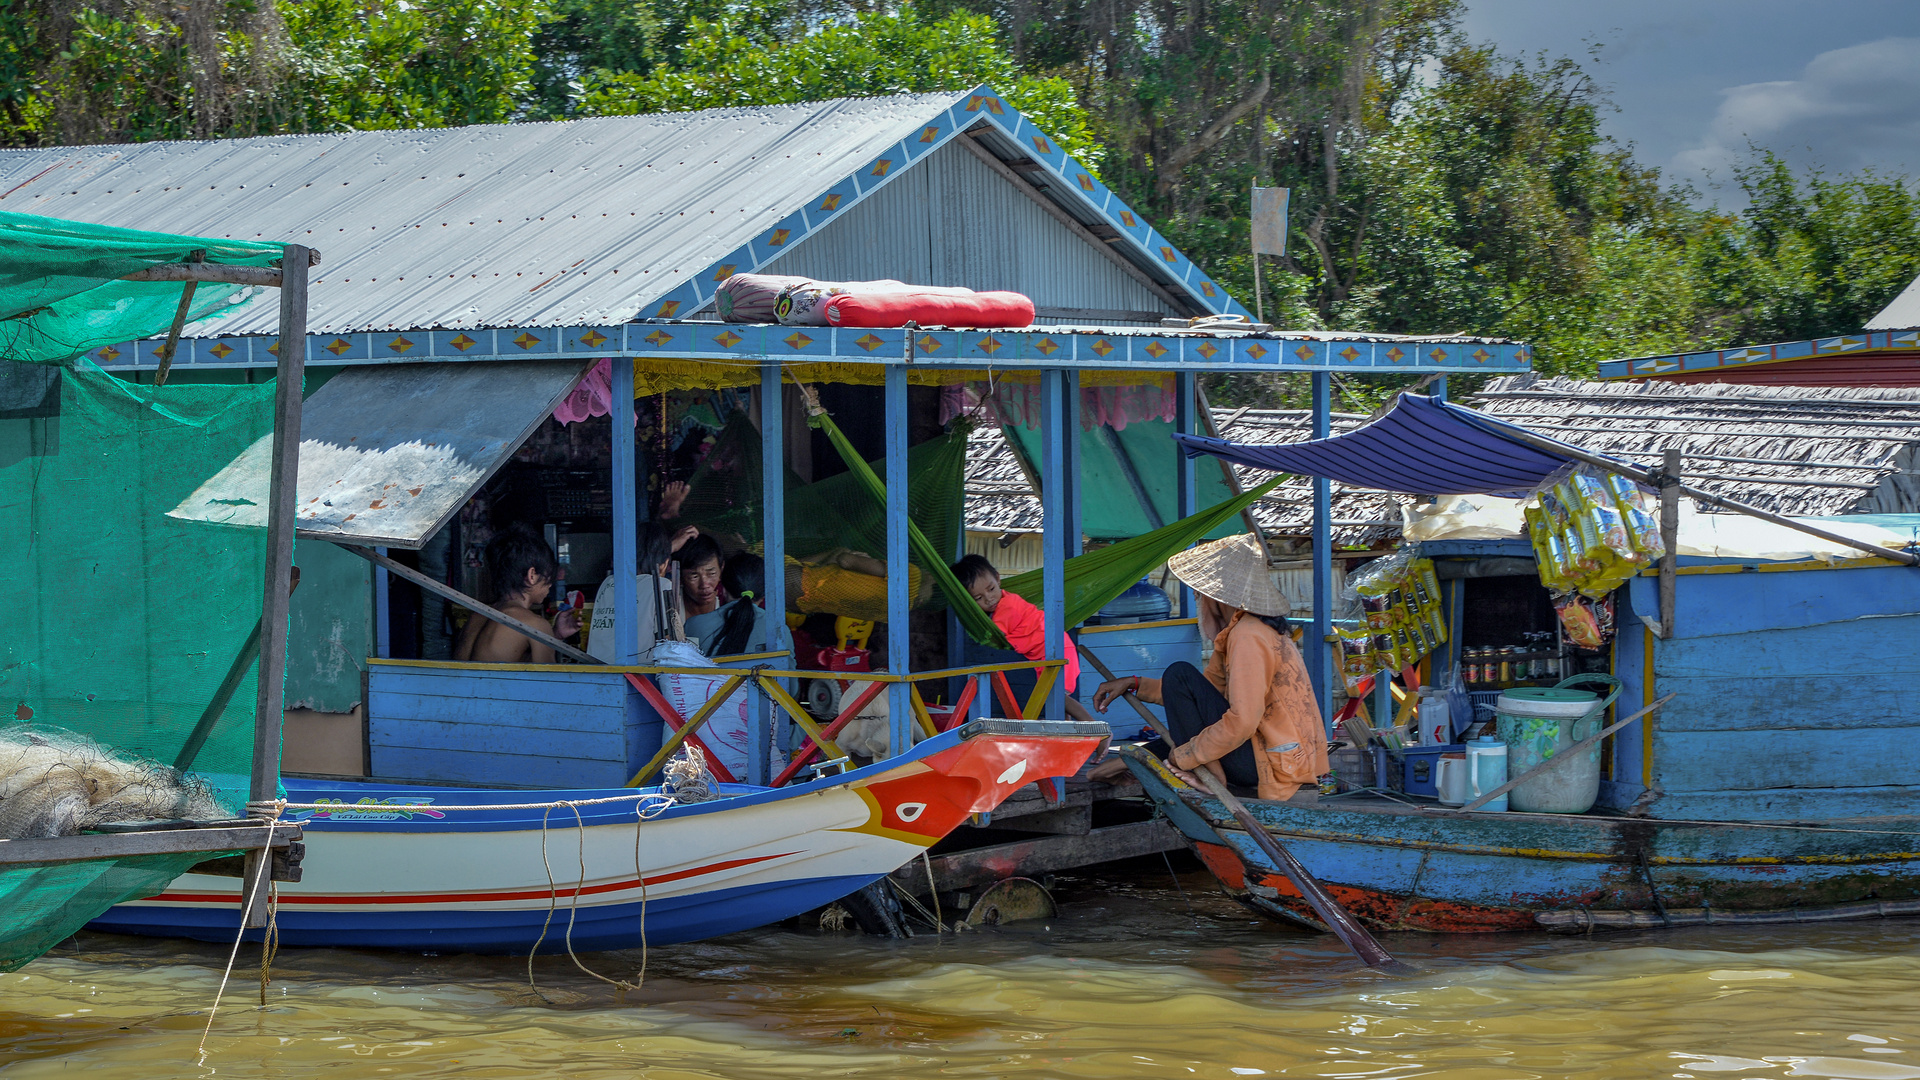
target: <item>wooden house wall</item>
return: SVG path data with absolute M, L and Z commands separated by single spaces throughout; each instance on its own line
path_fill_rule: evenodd
M 1174 315 L 1165 302 L 957 143 L 936 150 L 762 271 L 840 281 L 892 278 L 916 284 L 957 285 L 980 290 L 1012 290 L 1026 294 L 1040 307 L 1163 312 Z
M 1622 708 L 1631 709 L 1671 692 L 1678 695 L 1652 719 L 1650 733 L 1635 725 L 1615 741 L 1613 780 L 1626 789 L 1649 777 L 1657 796 L 1649 802 L 1652 817 L 1718 820 L 1807 820 L 1913 813 L 1920 772 L 1920 652 L 1920 569 L 1888 566 L 1805 569 L 1763 564 L 1743 572 L 1682 574 L 1678 582 L 1675 639 L 1658 640 L 1645 633 L 1637 614 L 1657 612 L 1657 584 L 1654 578 L 1636 578 L 1622 613 L 1617 673 L 1623 680 Z
M 661 746 L 663 723 L 618 673 L 594 673 L 567 665 L 543 671 L 524 665 L 469 665 L 375 662 L 369 671 L 369 773 L 376 778 L 513 787 L 576 788 L 622 786 Z

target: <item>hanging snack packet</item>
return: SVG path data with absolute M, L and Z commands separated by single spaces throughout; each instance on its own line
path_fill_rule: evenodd
M 1363 629 L 1338 630 L 1342 673 L 1349 697 L 1357 695 L 1359 683 L 1374 674 L 1377 669 L 1372 648 L 1371 636 Z
M 1420 559 L 1415 561 L 1412 568 L 1417 577 L 1423 610 L 1436 611 L 1442 594 L 1433 559 Z
M 1598 624 L 1589 601 L 1577 596 L 1561 595 L 1554 597 L 1553 602 L 1567 642 L 1577 648 L 1588 650 L 1598 650 L 1605 644 Z
M 1390 629 L 1371 635 L 1372 657 L 1372 664 L 1375 670 L 1400 671 L 1404 665 L 1400 664 L 1396 648 L 1396 636 Z
M 1631 538 L 1625 521 L 1617 509 L 1614 494 L 1604 480 L 1590 472 L 1581 471 L 1568 478 L 1580 499 L 1580 512 L 1591 521 L 1597 542 L 1619 560 L 1638 563 L 1643 557 Z
M 1652 497 L 1637 484 L 1620 474 L 1609 474 L 1607 480 L 1633 543 L 1648 564 L 1657 561 L 1665 555 L 1665 547 L 1655 511 Z
M 1378 631 L 1390 629 L 1393 621 L 1389 606 L 1389 597 L 1382 595 L 1369 595 L 1361 594 L 1359 600 L 1367 625 L 1371 630 Z

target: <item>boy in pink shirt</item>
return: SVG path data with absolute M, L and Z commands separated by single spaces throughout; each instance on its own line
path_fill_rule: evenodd
M 1002 590 L 998 571 L 985 557 L 970 553 L 952 566 L 953 573 L 1002 632 L 1014 650 L 1029 659 L 1039 660 L 1045 657 L 1045 624 L 1042 610 L 1022 597 Z M 1067 696 L 1065 706 L 1070 717 L 1077 720 L 1095 719 L 1074 696 L 1079 676 L 1079 658 L 1073 639 L 1069 635 L 1065 640 L 1065 666 L 1062 675 Z

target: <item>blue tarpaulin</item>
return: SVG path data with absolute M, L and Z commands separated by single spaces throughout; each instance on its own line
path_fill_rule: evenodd
M 1208 453 L 1239 465 L 1278 472 L 1329 478 L 1354 487 L 1410 494 L 1487 494 L 1517 496 L 1530 491 L 1573 459 L 1537 449 L 1505 433 L 1519 429 L 1484 414 L 1422 395 L 1403 394 L 1388 414 L 1362 427 L 1336 437 L 1286 445 L 1251 445 L 1194 435 L 1174 435 L 1189 457 Z

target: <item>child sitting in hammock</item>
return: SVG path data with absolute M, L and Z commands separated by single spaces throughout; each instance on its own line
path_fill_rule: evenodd
M 1022 597 L 1002 590 L 999 571 L 985 557 L 970 553 L 951 566 L 954 575 L 1002 632 L 1014 650 L 1030 660 L 1042 660 L 1045 656 L 1045 622 L 1042 610 Z M 1066 693 L 1065 709 L 1072 719 L 1090 721 L 1096 718 L 1074 697 L 1079 677 L 1079 657 L 1073 639 L 1069 636 L 1064 639 L 1065 666 L 1061 676 Z

